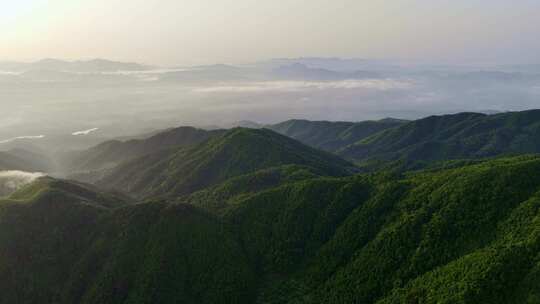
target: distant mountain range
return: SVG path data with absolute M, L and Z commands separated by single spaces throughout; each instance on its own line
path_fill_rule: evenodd
M 334 80 L 357 79 L 367 79 L 380 78 L 381 74 L 376 72 L 368 71 L 363 71 L 343 72 L 320 68 L 313 68 L 301 63 L 296 63 L 288 65 L 283 65 L 272 69 L 271 75 L 279 79 L 300 80 L 310 80 L 329 81 Z
M 49 172 L 54 171 L 54 165 L 53 161 L 43 154 L 37 152 L 21 149 L 12 149 L 8 151 L 0 151 L 0 171 L 7 170 L 18 170 L 30 172 Z
M 122 62 L 101 59 L 70 61 L 55 59 L 43 59 L 35 62 L 0 62 L 0 71 L 23 72 L 39 70 L 49 71 L 66 72 L 92 73 L 97 72 L 107 72 L 130 71 L 142 71 L 150 69 L 152 67 L 136 63 Z

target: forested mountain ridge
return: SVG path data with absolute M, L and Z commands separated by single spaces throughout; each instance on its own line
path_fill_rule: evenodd
M 134 205 L 120 197 L 68 182 L 43 178 L 17 192 L 7 199 L 0 201 L 0 303 L 171 303 L 179 301 L 185 303 L 229 303 L 242 302 L 253 297 L 255 280 L 248 259 L 243 256 L 240 246 L 220 222 L 203 211 L 187 205 L 175 206 L 161 202 Z
M 160 196 L 164 195 L 170 197 L 185 195 L 220 183 L 229 178 L 241 175 L 262 169 L 291 164 L 308 166 L 332 176 L 341 176 L 354 173 L 356 169 L 352 164 L 332 154 L 314 149 L 287 137 L 266 129 L 253 129 L 235 128 L 220 136 L 215 137 L 198 145 L 177 149 L 171 149 L 148 155 L 138 159 L 123 163 L 115 168 L 103 178 L 97 182 L 98 185 L 117 189 L 143 197 Z
M 259 258 L 268 276 L 267 287 L 260 295 L 260 303 L 489 303 L 525 303 L 537 300 L 540 281 L 538 275 L 539 216 L 540 166 L 539 157 L 524 157 L 494 160 L 453 169 L 411 174 L 402 177 L 382 174 L 335 179 L 316 179 L 282 186 L 238 202 L 234 210 L 224 216 L 239 232 L 248 253 Z M 285 275 L 288 279 L 282 280 L 271 274 Z
M 216 130 L 210 131 L 189 127 L 180 127 L 164 131 L 145 139 L 136 139 L 125 141 L 113 140 L 105 142 L 87 150 L 81 151 L 74 151 L 65 156 L 63 162 L 66 171 L 71 172 L 99 170 L 113 167 L 125 161 L 171 148 L 176 147 L 185 147 L 198 144 L 214 136 L 218 136 L 226 131 L 222 130 Z
M 68 182 L 41 179 L 0 203 L 0 249 L 1 303 L 226 303 L 535 303 L 540 287 L 538 264 L 540 200 L 540 158 L 536 155 L 481 161 L 477 164 L 405 174 L 380 173 L 341 177 L 321 177 L 301 167 L 271 169 L 249 176 L 239 177 L 207 190 L 206 195 L 194 194 L 199 200 L 189 197 L 178 203 L 155 201 L 139 204 L 103 204 L 98 197 L 122 201 L 105 193 L 91 195 L 93 189 L 70 186 Z M 247 195 L 222 195 L 246 181 L 277 176 L 279 181 L 260 189 L 256 182 Z M 199 203 L 216 192 L 214 197 L 231 197 L 227 206 Z M 80 197 L 94 197 L 88 203 L 80 202 Z
M 367 121 L 355 123 L 351 122 L 339 122 L 292 120 L 269 126 L 273 130 L 296 139 L 311 146 L 333 152 L 346 159 L 354 162 L 364 169 L 375 170 L 387 166 L 400 166 L 406 169 L 421 168 L 442 161 L 462 159 L 478 159 L 503 155 L 514 155 L 528 153 L 540 153 L 540 110 L 530 110 L 518 112 L 508 112 L 488 115 L 480 113 L 461 113 L 428 117 L 412 121 L 394 120 Z
M 102 172 L 103 178 L 94 185 L 42 177 L 0 201 L 0 303 L 83 303 L 87 304 L 172 303 L 488 303 L 538 303 L 540 284 L 540 156 L 531 154 L 509 157 L 500 154 L 533 151 L 538 147 L 539 110 L 491 115 L 468 113 L 432 117 L 391 127 L 368 136 L 352 146 L 370 145 L 382 162 L 419 160 L 436 164 L 417 171 L 395 170 L 360 171 L 353 164 L 333 154 L 315 149 L 271 130 L 238 128 L 210 134 L 201 130 L 184 128 L 180 137 L 158 134 L 152 145 L 137 145 L 145 155 L 116 160 L 120 165 Z M 438 154 L 439 150 L 404 154 L 418 142 L 437 142 L 443 147 L 454 142 L 469 143 L 472 152 Z M 324 135 L 304 138 L 330 138 L 339 131 L 332 130 Z M 118 189 L 138 199 L 114 192 L 103 189 Z
M 340 156 L 360 162 L 378 161 L 392 161 L 401 160 L 409 162 L 429 162 L 454 159 L 491 157 L 506 154 L 540 153 L 540 110 L 531 110 L 521 112 L 512 112 L 489 115 L 476 113 L 463 113 L 439 116 L 432 116 L 407 123 L 401 126 L 383 131 L 338 151 Z
M 335 152 L 347 146 L 358 142 L 378 132 L 404 124 L 407 121 L 392 119 L 385 119 L 377 121 L 347 122 L 317 121 L 301 120 L 295 119 L 267 126 L 269 129 L 290 137 L 309 145 L 326 151 Z

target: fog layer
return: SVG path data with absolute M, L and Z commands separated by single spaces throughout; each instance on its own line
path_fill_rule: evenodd
M 65 136 L 62 141 L 77 137 L 98 142 L 106 138 L 136 134 L 179 125 L 210 127 L 227 125 L 235 121 L 248 120 L 263 123 L 272 123 L 294 118 L 356 121 L 389 117 L 412 119 L 434 114 L 467 111 L 493 112 L 536 108 L 540 106 L 540 65 L 492 66 L 461 66 L 405 65 L 389 61 L 345 60 L 330 58 L 276 59 L 243 66 L 215 65 L 211 66 L 156 68 L 134 64 L 102 61 L 72 63 L 52 60 L 23 64 L 0 64 L 0 133 L 0 144 L 15 140 L 29 134 L 42 134 L 48 138 L 52 136 Z
M 38 178 L 45 176 L 43 173 L 34 173 L 12 170 L 8 171 L 0 171 L 0 196 L 5 196 L 10 194 L 14 192 L 24 186 L 32 182 Z

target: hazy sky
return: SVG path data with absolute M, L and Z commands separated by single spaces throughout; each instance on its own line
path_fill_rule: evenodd
M 503 62 L 539 62 L 540 44 L 540 1 L 534 0 L 349 0 L 90 0 L 0 0 L 0 60 L 32 60 L 48 57 L 73 59 L 98 57 L 155 64 L 170 65 L 174 64 L 241 63 L 276 57 L 329 56 L 484 63 Z

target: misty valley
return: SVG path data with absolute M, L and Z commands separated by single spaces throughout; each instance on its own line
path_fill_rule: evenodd
M 13 0 L 0 2 L 0 304 L 540 304 L 540 21 L 540 1 L 468 0 L 438 1 L 298 0 Z
M 104 137 L 98 127 L 41 136 L 21 136 L 0 142 L 0 303 L 538 303 L 540 294 L 540 109 L 498 113 L 463 112 L 412 119 L 391 118 L 351 121 L 293 119 L 271 124 L 244 120 L 224 126 L 175 126 L 129 135 Z

